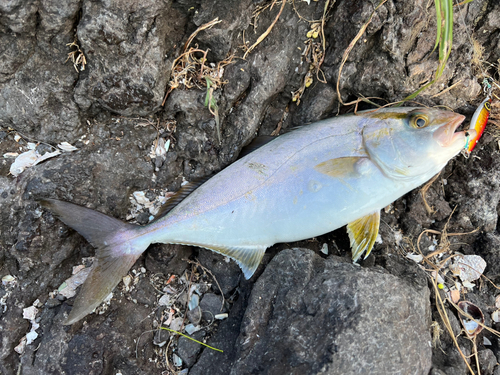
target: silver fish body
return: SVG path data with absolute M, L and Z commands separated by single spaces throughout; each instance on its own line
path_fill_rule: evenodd
M 111 218 L 114 227 L 106 234 L 95 235 L 78 222 L 76 205 L 46 199 L 45 204 L 98 248 L 99 270 L 92 272 L 90 280 L 83 288 L 68 321 L 72 323 L 92 311 L 119 281 L 150 243 L 173 243 L 200 246 L 226 255 L 237 261 L 247 278 L 254 273 L 266 249 L 275 243 L 296 241 L 324 234 L 347 224 L 353 250 L 353 257 L 357 259 L 364 252 L 369 253 L 378 232 L 379 210 L 423 183 L 441 170 L 465 145 L 465 134 L 455 132 L 464 116 L 444 111 L 415 108 L 397 108 L 337 117 L 303 127 L 281 136 L 232 164 L 196 189 L 165 216 L 146 226 L 119 225 Z M 98 298 L 94 297 L 96 288 L 101 291 Z M 106 219 L 94 217 L 92 221 L 99 222 Z M 110 281 L 110 268 L 116 276 Z M 86 210 L 85 215 L 93 215 L 94 211 Z M 109 275 L 98 275 L 106 269 Z

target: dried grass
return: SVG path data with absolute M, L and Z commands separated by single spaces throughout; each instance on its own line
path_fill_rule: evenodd
M 79 72 L 79 70 L 84 71 L 87 63 L 87 60 L 83 52 L 79 46 L 76 40 L 71 43 L 65 45 L 70 48 L 74 47 L 76 49 L 68 53 L 68 56 L 65 62 L 69 60 L 71 60 L 76 71 Z

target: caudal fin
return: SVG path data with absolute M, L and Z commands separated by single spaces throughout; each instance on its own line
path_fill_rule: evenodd
M 90 313 L 103 301 L 126 274 L 149 244 L 141 240 L 137 232 L 140 227 L 125 223 L 96 211 L 73 204 L 51 199 L 42 199 L 39 203 L 50 210 L 66 224 L 76 230 L 90 242 L 96 249 L 96 263 L 76 298 L 71 312 L 64 324 L 68 325 L 76 322 Z

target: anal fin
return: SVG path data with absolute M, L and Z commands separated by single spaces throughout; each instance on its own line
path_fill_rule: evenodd
M 235 261 L 240 267 L 246 279 L 250 279 L 255 272 L 259 265 L 268 246 L 263 245 L 253 246 L 224 247 L 216 246 L 202 246 L 196 244 L 196 245 L 213 251 L 223 255 L 227 256 Z
M 372 249 L 378 234 L 380 221 L 380 211 L 364 216 L 352 222 L 347 225 L 347 231 L 349 235 L 353 261 L 357 261 L 362 254 L 366 252 L 365 259 L 368 257 Z

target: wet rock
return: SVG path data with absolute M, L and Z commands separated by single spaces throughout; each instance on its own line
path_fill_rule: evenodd
M 282 251 L 273 259 L 255 285 L 245 315 L 239 340 L 240 353 L 231 373 L 251 372 L 264 368 L 271 373 L 292 373 L 296 372 L 338 374 L 364 373 L 385 374 L 408 372 L 427 375 L 431 366 L 430 334 L 428 327 L 430 312 L 428 289 L 412 285 L 379 269 L 365 269 L 333 257 L 324 260 L 308 250 L 293 249 Z

